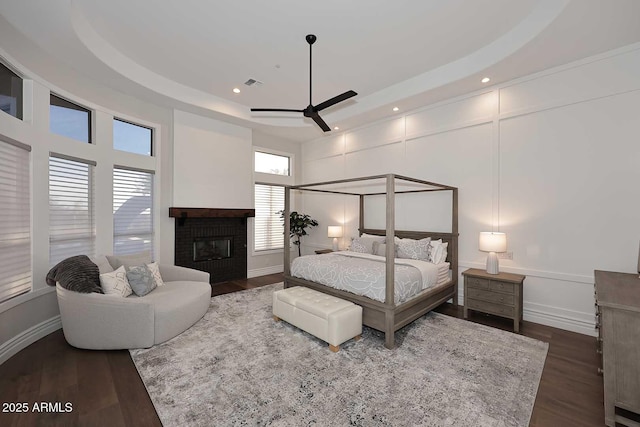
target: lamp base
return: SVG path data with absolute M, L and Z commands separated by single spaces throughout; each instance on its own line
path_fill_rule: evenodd
M 339 250 L 338 245 L 338 239 L 334 237 L 333 239 L 332 250 L 335 252 Z
M 486 266 L 486 272 L 489 274 L 499 274 L 499 263 L 497 255 L 495 252 L 490 252 L 488 256 L 487 255 Z

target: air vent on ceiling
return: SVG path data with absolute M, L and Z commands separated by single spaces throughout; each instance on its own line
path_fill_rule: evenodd
M 263 84 L 264 83 L 258 80 L 252 79 L 248 79 L 244 84 L 248 86 L 258 86 Z

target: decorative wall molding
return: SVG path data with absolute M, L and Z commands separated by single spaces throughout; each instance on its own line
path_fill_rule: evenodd
M 62 326 L 60 315 L 57 315 L 34 326 L 22 332 L 6 342 L 0 345 L 0 365 L 23 349 L 40 339 L 63 327 Z
M 523 310 L 523 316 L 524 320 L 557 328 L 595 337 L 597 333 L 595 329 L 595 312 L 589 316 L 587 313 L 578 312 L 555 307 L 527 302 L 525 302 Z

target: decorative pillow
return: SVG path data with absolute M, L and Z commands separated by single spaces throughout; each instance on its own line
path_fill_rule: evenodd
M 126 297 L 132 294 L 132 289 L 127 279 L 126 271 L 124 266 L 121 266 L 113 272 L 102 274 L 100 276 L 100 283 L 104 294 L 122 297 Z
M 127 279 L 131 288 L 136 295 L 141 296 L 146 295 L 157 287 L 153 274 L 147 265 L 143 265 L 135 266 L 129 268 L 126 273 Z
M 147 266 L 151 272 L 153 276 L 155 282 L 157 286 L 162 286 L 165 284 L 160 274 L 159 267 L 157 262 L 152 262 L 154 263 L 147 264 Z
M 396 239 L 397 249 L 397 254 L 398 258 L 421 260 L 428 261 L 429 249 L 431 238 L 429 237 L 420 240 L 408 239 Z
M 386 244 L 384 243 L 374 242 L 373 245 L 373 250 L 374 250 L 373 254 L 376 255 L 382 256 L 386 256 Z M 397 245 L 395 245 L 394 250 L 394 257 L 397 257 L 398 253 L 398 249 Z
M 368 249 L 366 245 L 367 244 L 362 241 L 363 240 L 358 238 L 354 238 L 351 243 L 350 251 L 360 253 L 371 253 Z
M 100 285 L 99 270 L 98 266 L 94 263 L 85 255 L 78 255 L 66 259 L 55 265 L 46 275 L 46 283 L 51 286 L 55 286 L 57 281 L 64 288 L 72 291 L 84 293 L 103 293 Z
M 89 258 L 92 262 L 98 266 L 99 272 L 101 274 L 108 273 L 114 271 L 106 256 L 102 255 L 97 255 L 99 256 L 89 257 Z
M 151 263 L 152 262 L 151 255 L 151 251 L 144 251 L 139 253 L 127 255 L 112 256 L 108 255 L 106 256 L 109 262 L 114 269 L 124 266 L 127 268 L 133 266 Z
M 444 262 L 446 260 L 447 254 L 448 243 L 443 243 L 441 238 L 430 242 L 429 249 L 429 256 L 428 261 L 437 264 Z

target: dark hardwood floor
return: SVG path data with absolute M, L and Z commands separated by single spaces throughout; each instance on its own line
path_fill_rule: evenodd
M 0 412 L 0 426 L 162 426 L 127 350 L 125 351 L 92 351 L 75 349 L 67 344 L 60 329 L 29 346 L 0 366 L 0 401 L 3 405 L 11 403 L 26 402 L 29 407 L 27 413 L 14 413 Z M 524 321 L 520 333 L 549 343 L 549 350 L 535 403 L 530 425 L 534 427 L 587 427 L 604 425 L 602 377 L 597 374 L 598 360 L 594 338 Z M 213 285 L 212 296 L 261 286 L 282 281 L 281 273 L 256 278 L 226 282 Z M 507 330 L 513 325 L 510 320 L 482 314 L 472 314 L 468 320 Z M 39 402 L 61 402 L 61 409 L 67 401 L 72 404 L 72 412 L 35 412 L 32 407 Z M 462 318 L 462 309 L 445 304 L 435 311 Z

